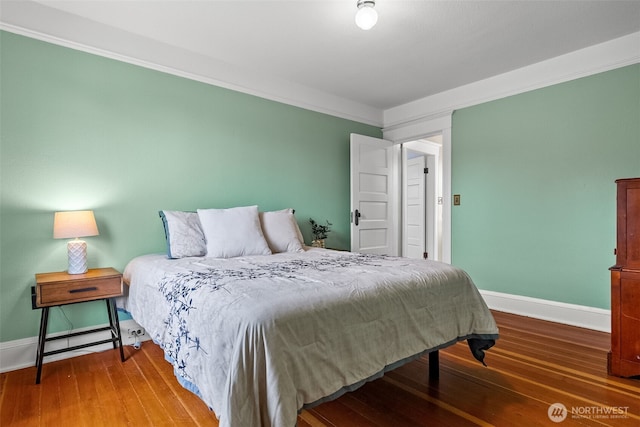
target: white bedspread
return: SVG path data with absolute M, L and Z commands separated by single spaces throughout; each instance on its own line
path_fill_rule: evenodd
M 131 285 L 125 308 L 162 348 L 182 383 L 200 396 L 219 418 L 221 427 L 279 426 L 294 427 L 300 408 L 380 372 L 393 363 L 429 349 L 436 349 L 470 337 L 496 338 L 498 332 L 495 322 L 475 286 L 464 271 L 442 263 L 317 249 L 310 249 L 303 253 L 289 253 L 228 259 L 202 258 L 167 259 L 165 255 L 148 255 L 134 258 L 124 270 L 125 281 Z

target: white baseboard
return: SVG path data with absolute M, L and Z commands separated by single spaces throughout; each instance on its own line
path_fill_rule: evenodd
M 5 372 L 35 366 L 38 336 L 0 343 L 0 372 Z M 67 339 L 47 342 L 45 351 L 50 351 L 79 345 L 102 339 L 108 339 L 110 334 L 108 331 L 96 332 L 98 333 L 78 336 Z M 113 348 L 112 343 L 107 343 L 90 347 L 49 356 L 45 357 L 43 363 L 45 364 L 49 362 L 68 358 L 90 353 L 99 352 Z M 132 319 L 119 322 L 122 333 L 123 345 L 133 345 L 135 339 L 128 336 L 127 330 L 141 328 Z M 70 332 L 78 332 L 108 325 L 107 324 L 84 328 L 80 328 Z M 60 336 L 68 333 L 68 331 L 52 334 L 48 334 L 48 337 Z M 140 342 L 145 341 L 150 339 L 147 333 L 138 339 Z
M 575 326 L 606 332 L 611 332 L 611 314 L 609 310 L 558 302 L 485 290 L 480 290 L 481 294 L 489 307 L 495 310 Z M 0 373 L 34 366 L 38 341 L 37 336 L 23 339 L 0 343 Z M 45 357 L 44 363 L 90 353 L 103 351 L 112 348 L 112 344 L 108 343 Z M 52 341 L 47 343 L 46 351 L 87 343 L 97 339 L 97 333 L 74 337 L 67 340 Z M 119 322 L 123 339 L 123 345 L 132 345 L 135 340 L 126 333 L 130 329 L 140 328 L 132 319 Z M 145 334 L 139 341 L 150 340 L 149 335 Z M 73 330 L 77 332 L 94 328 L 94 327 Z M 64 335 L 66 331 L 48 336 Z M 99 333 L 108 337 L 108 331 Z
M 611 332 L 611 314 L 610 310 L 540 299 L 485 290 L 480 290 L 481 294 L 490 308 L 495 310 L 543 320 L 605 332 Z

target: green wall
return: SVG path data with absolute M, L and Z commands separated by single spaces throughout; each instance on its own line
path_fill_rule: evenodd
M 53 211 L 93 208 L 101 235 L 87 238 L 90 268 L 112 266 L 121 270 L 134 255 L 164 251 L 164 237 L 158 209 L 187 210 L 257 204 L 263 210 L 293 207 L 307 242 L 311 233 L 306 219 L 329 220 L 335 225 L 327 244 L 337 248 L 349 248 L 349 133 L 382 136 L 378 128 L 314 112 L 7 33 L 1 31 L 1 88 L 0 327 L 0 343 L 37 335 L 40 312 L 31 310 L 30 293 L 35 273 L 66 270 L 66 241 L 52 239 Z M 64 307 L 70 325 L 58 309 L 51 311 L 50 331 L 59 331 L 107 322 L 101 302 Z
M 640 176 L 640 64 L 630 66 L 456 111 L 452 123 L 452 193 L 461 195 L 461 206 L 452 206 L 452 262 L 467 270 L 479 288 L 488 290 L 607 309 L 610 305 L 609 267 L 615 263 L 615 179 Z

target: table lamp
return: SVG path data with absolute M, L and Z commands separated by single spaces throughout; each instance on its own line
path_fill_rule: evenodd
M 70 238 L 75 239 L 68 242 L 68 274 L 84 274 L 87 270 L 86 242 L 77 238 L 83 237 L 94 236 L 99 234 L 93 211 L 89 210 L 83 211 L 73 211 L 55 212 L 54 219 L 54 228 L 53 237 L 57 239 L 60 238 Z

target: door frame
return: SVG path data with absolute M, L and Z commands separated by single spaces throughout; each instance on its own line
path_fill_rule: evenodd
M 397 127 L 393 126 L 383 129 L 383 138 L 391 141 L 395 144 L 399 144 L 415 140 L 424 139 L 437 134 L 442 134 L 442 195 L 443 199 L 442 210 L 442 246 L 441 261 L 451 264 L 451 209 L 452 205 L 451 182 L 451 172 L 452 144 L 451 131 L 452 113 L 448 113 L 441 116 L 432 118 L 427 120 L 412 122 L 410 124 Z

